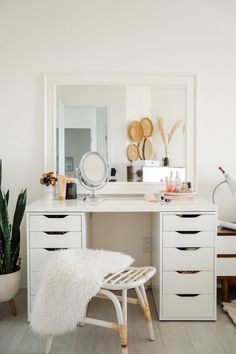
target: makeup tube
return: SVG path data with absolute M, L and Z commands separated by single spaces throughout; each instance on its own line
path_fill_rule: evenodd
M 58 194 L 59 200 L 65 200 L 66 192 L 66 185 L 67 177 L 62 175 L 59 175 L 58 178 L 58 182 L 57 180 L 58 186 Z

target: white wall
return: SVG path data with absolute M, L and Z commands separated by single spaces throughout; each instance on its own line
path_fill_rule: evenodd
M 10 188 L 13 201 L 21 187 L 27 186 L 29 203 L 42 195 L 42 187 L 39 183 L 39 178 L 43 170 L 43 88 L 42 73 L 52 71 L 75 71 L 156 72 L 193 73 L 197 75 L 197 131 L 197 158 L 198 190 L 200 195 L 209 198 L 214 186 L 222 178 L 216 168 L 221 163 L 231 174 L 236 176 L 236 154 L 235 143 L 236 121 L 236 48 L 235 44 L 236 32 L 236 2 L 232 0 L 127 0 L 108 0 L 92 1 L 70 0 L 32 1 L 0 0 L 0 155 L 4 163 L 4 184 Z M 222 216 L 236 221 L 236 201 L 232 200 L 228 193 L 224 198 L 223 189 L 217 196 Z M 25 259 L 25 228 L 22 229 L 22 254 Z

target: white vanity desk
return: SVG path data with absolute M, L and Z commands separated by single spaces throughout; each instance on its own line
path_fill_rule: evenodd
M 146 202 L 143 198 L 129 197 L 108 197 L 101 203 L 86 203 L 81 200 L 68 200 L 64 202 L 57 200 L 39 200 L 27 206 L 27 243 L 28 265 L 28 314 L 30 315 L 32 304 L 36 294 L 41 274 L 40 269 L 51 253 L 50 250 L 61 248 L 81 248 L 89 247 L 89 213 L 95 213 L 137 212 L 152 213 L 152 263 L 157 269 L 157 273 L 152 282 L 153 293 L 160 320 L 216 320 L 216 286 L 215 261 L 216 209 L 214 205 L 203 200 L 163 203 Z

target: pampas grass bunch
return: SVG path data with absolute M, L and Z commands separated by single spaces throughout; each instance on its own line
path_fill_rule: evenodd
M 175 123 L 174 124 L 170 130 L 169 133 L 166 133 L 164 127 L 164 123 L 162 118 L 157 118 L 157 123 L 158 127 L 161 137 L 163 143 L 165 148 L 165 153 L 167 157 L 168 153 L 168 146 L 169 144 L 172 140 L 175 133 L 178 128 L 183 122 L 182 120 L 179 120 Z

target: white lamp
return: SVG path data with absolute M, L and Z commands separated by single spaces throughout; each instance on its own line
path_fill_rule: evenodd
M 225 180 L 219 183 L 214 189 L 212 194 L 212 198 L 214 205 L 215 203 L 215 193 L 219 186 L 220 186 L 225 183 L 227 183 L 227 185 L 233 197 L 234 196 L 236 195 L 236 179 L 233 178 L 228 174 L 224 171 L 222 167 L 219 167 L 220 171 L 224 174 Z M 236 224 L 229 222 L 221 220 L 218 220 L 218 226 L 221 226 L 230 229 L 236 230 Z

